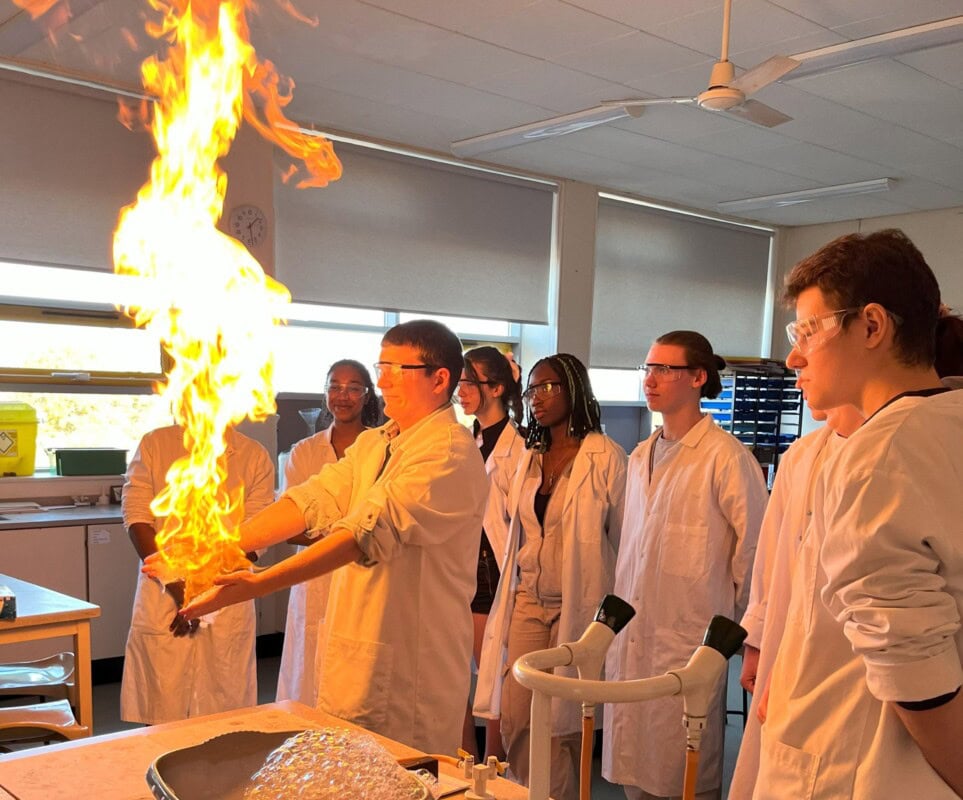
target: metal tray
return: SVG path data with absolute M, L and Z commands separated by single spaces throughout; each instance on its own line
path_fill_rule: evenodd
M 197 745 L 168 752 L 153 761 L 146 775 L 147 783 L 155 800 L 242 800 L 246 789 L 251 785 L 250 778 L 264 763 L 270 753 L 290 737 L 302 733 L 304 729 L 278 732 L 237 731 L 220 735 Z M 431 800 L 426 786 L 422 800 Z

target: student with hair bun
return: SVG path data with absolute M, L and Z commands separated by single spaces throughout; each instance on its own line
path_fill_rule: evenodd
M 577 639 L 592 620 L 600 599 L 612 589 L 624 494 L 625 454 L 619 445 L 601 433 L 600 412 L 585 366 L 573 355 L 559 354 L 538 361 L 530 372 L 524 397 L 528 408 L 526 446 L 510 488 L 507 508 L 511 521 L 498 590 L 486 630 L 476 692 L 475 713 L 492 719 L 501 713 L 502 736 L 513 775 L 523 783 L 528 784 L 531 694 L 507 670 L 520 655 Z M 552 707 L 552 797 L 558 800 L 574 800 L 578 795 L 577 767 L 582 710 L 577 702 L 554 700 Z M 576 676 L 573 668 L 559 668 L 555 673 Z
M 508 536 L 507 496 L 510 483 L 524 449 L 524 440 L 516 428 L 522 420 L 521 376 L 520 368 L 511 355 L 506 356 L 493 346 L 481 346 L 464 353 L 465 366 L 456 391 L 456 397 L 466 415 L 474 416 L 473 431 L 486 467 L 490 486 L 479 550 L 476 592 L 471 604 L 474 629 L 473 654 L 476 664 L 480 663 L 483 637 L 499 580 L 499 565 L 504 557 Z M 486 719 L 485 756 L 494 755 L 503 760 L 504 750 L 501 742 L 499 718 Z M 478 757 L 473 713 L 470 706 L 466 711 L 462 748 Z
M 635 607 L 636 616 L 614 641 L 607 655 L 606 678 L 613 680 L 645 678 L 684 666 L 701 641 L 706 625 L 715 613 L 739 620 L 745 608 L 757 537 L 767 501 L 767 491 L 761 468 L 745 446 L 700 410 L 700 397 L 715 397 L 722 391 L 719 371 L 726 366 L 705 337 L 695 331 L 675 331 L 659 337 L 649 350 L 642 368 L 649 411 L 662 413 L 664 424 L 632 452 L 628 467 L 622 541 L 616 568 L 615 593 Z M 680 797 L 683 788 L 685 741 L 682 698 L 674 697 L 639 703 L 608 706 L 604 721 L 603 776 L 622 785 L 629 800 Z M 708 712 L 701 753 L 697 797 L 707 800 L 721 796 L 725 679 L 721 679 Z

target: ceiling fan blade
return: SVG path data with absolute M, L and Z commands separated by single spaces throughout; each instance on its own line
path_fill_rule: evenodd
M 604 107 L 618 107 L 625 108 L 631 115 L 631 109 L 636 108 L 643 108 L 647 106 L 678 104 L 692 104 L 697 101 L 697 97 L 668 97 L 664 98 L 629 98 L 618 100 L 603 100 L 600 105 Z
M 906 28 L 792 55 L 791 59 L 800 62 L 800 66 L 793 70 L 790 80 L 839 68 L 877 58 L 890 58 L 963 40 L 963 15 L 938 21 Z
M 766 86 L 778 80 L 801 65 L 797 59 L 784 56 L 774 56 L 752 68 L 729 83 L 730 88 L 739 89 L 746 97 L 750 96 Z
M 727 109 L 725 113 L 731 114 L 764 127 L 771 128 L 792 120 L 791 117 L 769 106 L 754 100 L 746 100 L 745 102 Z
M 507 148 L 545 138 L 563 135 L 621 119 L 640 116 L 641 110 L 630 110 L 618 105 L 600 105 L 591 108 L 473 137 L 452 142 L 450 146 L 453 153 L 462 157 L 470 157 L 483 153 Z

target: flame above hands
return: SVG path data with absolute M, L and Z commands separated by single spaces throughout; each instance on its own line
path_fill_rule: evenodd
M 163 391 L 184 431 L 185 455 L 170 468 L 167 487 L 153 500 L 152 512 L 166 519 L 156 541 L 170 570 L 186 580 L 186 601 L 210 587 L 218 574 L 250 566 L 239 546 L 238 526 L 243 515 L 243 493 L 226 490 L 226 431 L 244 418 L 261 419 L 274 412 L 272 329 L 285 315 L 290 296 L 285 287 L 267 276 L 245 246 L 218 230 L 228 178 L 217 162 L 227 153 L 243 118 L 304 165 L 305 175 L 298 185 L 322 186 L 341 175 L 341 166 L 329 141 L 300 132 L 281 112 L 291 97 L 279 91 L 280 81 L 271 64 L 259 63 L 250 44 L 245 13 L 250 0 L 149 0 L 162 19 L 148 24 L 149 34 L 168 43 L 165 57 L 151 56 L 142 63 L 144 88 L 155 98 L 150 126 L 158 154 L 135 203 L 123 209 L 114 238 L 115 271 L 148 279 L 151 294 L 127 311 L 139 325 L 156 332 L 174 363 Z

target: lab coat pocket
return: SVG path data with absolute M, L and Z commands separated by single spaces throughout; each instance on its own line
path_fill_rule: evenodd
M 392 646 L 383 643 L 353 640 L 331 633 L 328 639 L 319 691 L 319 704 L 322 710 L 371 730 L 376 731 L 384 727 L 391 685 L 392 663 Z
M 819 756 L 793 747 L 769 736 L 763 726 L 760 753 L 759 776 L 753 796 L 753 800 L 813 800 L 820 761 Z
M 661 570 L 666 574 L 686 578 L 698 578 L 705 570 L 706 552 L 708 536 L 708 526 L 687 525 L 667 522 L 663 528 L 660 548 Z

